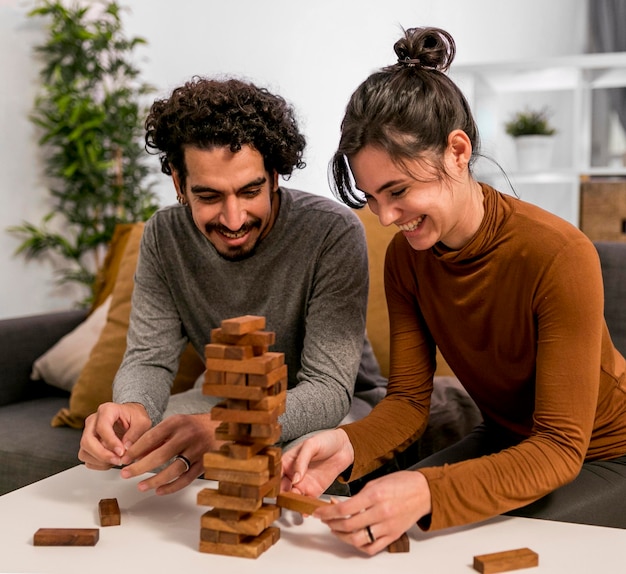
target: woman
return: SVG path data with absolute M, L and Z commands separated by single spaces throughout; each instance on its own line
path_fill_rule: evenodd
M 369 554 L 377 553 L 415 524 L 431 530 L 470 523 L 505 513 L 626 528 L 626 379 L 624 358 L 614 349 L 603 316 L 603 289 L 598 256 L 592 243 L 576 228 L 553 215 L 474 180 L 471 169 L 480 141 L 468 104 L 458 88 L 444 73 L 454 59 L 455 43 L 447 32 L 434 28 L 409 29 L 394 47 L 399 62 L 370 76 L 352 95 L 343 121 L 340 144 L 332 163 L 336 195 L 353 208 L 367 204 L 384 225 L 396 225 L 399 231 L 388 248 L 385 267 L 385 285 L 390 318 L 391 370 L 387 396 L 364 420 L 315 436 L 284 456 L 283 487 L 316 496 L 339 474 L 348 482 L 365 476 L 418 439 L 426 426 L 435 367 L 436 345 L 482 412 L 485 421 L 463 440 L 408 469 L 373 480 L 351 499 L 315 511 L 338 537 Z

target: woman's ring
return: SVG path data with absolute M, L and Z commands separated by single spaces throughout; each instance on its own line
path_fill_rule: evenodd
M 370 543 L 374 543 L 376 540 L 375 536 L 373 534 L 370 526 L 368 524 L 365 529 Z
M 186 467 L 183 473 L 183 474 L 189 471 L 191 467 L 191 463 L 189 459 L 180 453 L 179 455 L 176 455 L 174 460 L 181 460 L 185 466 Z

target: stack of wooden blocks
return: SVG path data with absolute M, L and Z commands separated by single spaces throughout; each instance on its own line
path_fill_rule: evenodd
M 222 321 L 221 328 L 213 330 L 210 344 L 206 346 L 206 375 L 203 394 L 225 398 L 211 410 L 211 419 L 222 422 L 215 433 L 218 440 L 229 441 L 218 450 L 206 453 L 203 460 L 205 478 L 218 481 L 218 489 L 206 488 L 198 493 L 198 505 L 214 507 L 201 517 L 200 551 L 215 554 L 255 558 L 278 541 L 280 534 L 279 528 L 270 525 L 280 517 L 280 507 L 263 502 L 265 497 L 274 498 L 279 494 L 281 474 L 281 449 L 273 445 L 279 440 L 281 429 L 277 418 L 284 412 L 287 386 L 287 367 L 284 362 L 284 354 L 267 350 L 275 341 L 275 333 L 265 331 L 265 317 L 245 316 Z

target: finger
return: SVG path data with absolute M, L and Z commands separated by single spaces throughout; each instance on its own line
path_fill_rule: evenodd
M 139 490 L 144 491 L 154 489 L 156 494 L 161 495 L 169 494 L 177 491 L 185 487 L 198 477 L 202 470 L 202 463 L 195 463 L 188 470 L 184 462 L 178 459 L 174 459 L 173 461 L 157 474 L 140 482 L 138 485 Z
M 102 464 L 103 465 L 116 466 L 121 463 L 120 456 L 102 444 L 101 439 L 96 430 L 96 425 L 97 415 L 92 415 L 85 421 L 85 428 L 81 437 L 80 446 L 78 456 L 79 460 L 92 465 Z
M 333 534 L 339 539 L 346 543 L 351 545 L 368 555 L 373 555 L 385 549 L 393 540 L 389 537 L 384 535 L 379 537 L 374 534 L 374 525 L 370 527 L 371 536 L 366 528 L 362 528 L 351 532 L 333 531 Z
M 318 451 L 318 449 L 313 439 L 309 439 L 294 447 L 294 454 L 288 469 L 292 485 L 297 485 L 305 476 L 309 468 L 312 459 Z
M 183 446 L 178 444 L 173 437 L 169 437 L 169 433 L 163 433 L 160 424 L 145 433 L 133 444 L 128 449 L 122 460 L 126 463 L 130 464 L 136 461 L 141 461 L 140 465 L 136 467 L 139 472 L 145 472 L 158 467 L 166 463 L 179 453 Z
M 203 464 L 200 462 L 192 465 L 190 470 L 180 475 L 177 479 L 157 488 L 155 492 L 158 495 L 164 495 L 171 494 L 180 490 L 192 483 L 203 471 Z

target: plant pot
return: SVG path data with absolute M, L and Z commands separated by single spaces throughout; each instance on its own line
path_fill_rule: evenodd
M 550 169 L 552 165 L 552 158 L 554 146 L 554 136 L 550 135 L 527 135 L 515 137 L 518 170 L 525 172 L 540 171 Z

